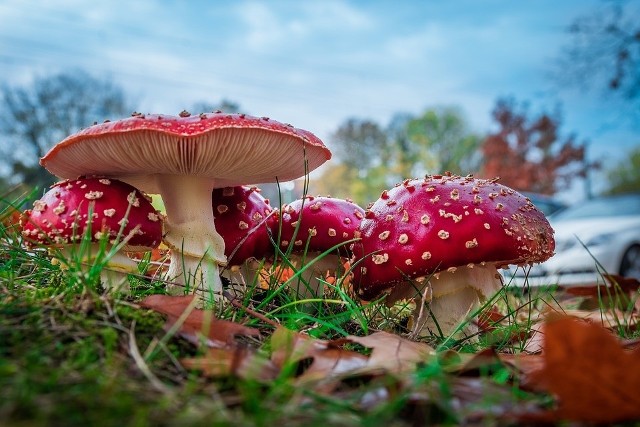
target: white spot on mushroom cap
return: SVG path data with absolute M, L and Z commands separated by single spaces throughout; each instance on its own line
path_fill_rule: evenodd
M 90 191 L 87 193 L 85 193 L 84 197 L 89 200 L 95 200 L 100 199 L 103 195 L 104 193 L 100 191 Z
M 469 249 L 474 248 L 478 246 L 478 242 L 476 238 L 473 238 L 472 240 L 465 242 L 465 247 Z
M 41 200 L 36 200 L 33 204 L 33 211 L 38 212 L 43 212 L 46 210 L 47 206 L 46 202 L 45 202 Z
M 138 207 L 140 206 L 140 202 L 138 197 L 137 196 L 135 191 L 132 191 L 127 197 L 127 199 L 128 203 L 134 207 Z
M 389 257 L 388 253 L 383 253 L 385 254 L 376 254 L 372 255 L 372 259 L 374 263 L 374 264 L 379 265 L 384 263 L 388 261 Z
M 53 209 L 54 214 L 59 215 L 63 214 L 66 210 L 66 206 L 65 205 L 64 200 L 60 200 L 59 204 Z

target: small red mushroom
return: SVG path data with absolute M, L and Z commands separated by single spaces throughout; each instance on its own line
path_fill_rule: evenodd
M 269 201 L 260 194 L 260 188 L 253 186 L 237 186 L 215 189 L 212 194 L 213 213 L 217 229 L 224 240 L 225 248 L 225 254 L 229 263 L 221 273 L 228 276 L 231 281 L 241 280 L 242 284 L 251 283 L 256 276 L 258 265 L 254 261 L 261 260 L 274 253 L 273 246 L 269 234 L 279 221 Z
M 387 293 L 388 304 L 402 298 L 433 299 L 430 308 L 437 322 L 430 321 L 424 322 L 424 316 L 414 315 L 416 325 L 425 331 L 449 333 L 482 302 L 494 295 L 503 285 L 497 269 L 508 264 L 524 264 L 542 262 L 553 255 L 555 245 L 552 229 L 544 215 L 526 197 L 494 180 L 485 180 L 446 174 L 408 180 L 383 193 L 366 213 L 360 229 L 362 240 L 355 244 L 355 260 L 362 259 L 355 269 L 353 283 L 359 297 L 367 301 Z
M 149 251 L 161 244 L 163 226 L 162 215 L 154 209 L 146 195 L 130 185 L 114 179 L 93 177 L 62 181 L 55 184 L 46 192 L 42 198 L 34 202 L 32 209 L 25 211 L 21 219 L 22 234 L 26 244 L 32 246 L 46 246 L 60 249 L 64 264 L 79 256 L 83 263 L 92 265 L 101 253 L 105 254 L 106 265 L 102 272 L 101 279 L 113 288 L 126 284 L 126 273 L 137 273 L 137 264 L 123 253 Z M 80 253 L 80 242 L 87 238 L 91 241 L 85 253 Z M 105 240 L 107 244 L 106 250 L 104 246 Z
M 334 273 L 337 268 L 341 268 L 351 256 L 350 243 L 346 243 L 360 236 L 359 226 L 364 217 L 364 209 L 351 201 L 337 198 L 307 196 L 282 207 L 281 211 L 282 221 L 279 245 L 284 253 L 289 253 L 289 259 L 297 269 L 301 269 L 308 265 L 298 287 L 298 294 L 320 296 L 322 292 L 322 284 L 317 278 L 325 278 L 328 272 Z M 319 254 L 337 246 L 335 253 L 319 258 Z M 273 234 L 277 237 L 278 231 L 274 230 Z
M 167 277 L 181 285 L 208 291 L 218 298 L 222 287 L 219 275 L 219 265 L 225 265 L 224 241 L 216 230 L 211 205 L 212 189 L 239 185 L 294 180 L 315 169 L 331 157 L 329 149 L 312 133 L 265 117 L 255 117 L 243 114 L 210 113 L 194 115 L 184 112 L 177 116 L 137 114 L 130 118 L 94 125 L 66 138 L 51 149 L 39 163 L 56 176 L 68 179 L 83 175 L 100 175 L 120 179 L 150 194 L 160 194 L 166 209 L 165 236 L 164 241 L 171 250 L 171 260 Z

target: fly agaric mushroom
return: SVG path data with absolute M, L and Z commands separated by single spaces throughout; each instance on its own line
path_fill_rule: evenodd
M 278 221 L 270 202 L 260 194 L 260 189 L 254 186 L 238 186 L 234 187 L 226 187 L 213 190 L 212 196 L 213 212 L 217 228 L 224 240 L 225 252 L 228 262 L 222 274 L 227 275 L 232 282 L 250 283 L 252 279 L 257 277 L 256 274 L 259 267 L 255 261 L 266 257 L 273 249 L 269 234 L 269 230 L 273 228 Z
M 307 196 L 282 207 L 281 211 L 282 225 L 279 244 L 282 250 L 289 253 L 288 258 L 296 268 L 302 269 L 306 264 L 310 264 L 302 275 L 297 288 L 298 295 L 302 296 L 309 295 L 318 296 L 322 294 L 322 284 L 317 277 L 324 278 L 328 272 L 335 272 L 337 268 L 343 266 L 345 261 L 351 257 L 350 244 L 337 247 L 336 253 L 319 258 L 322 253 L 334 247 L 359 237 L 359 226 L 364 217 L 364 209 L 351 201 L 337 198 Z M 273 235 L 277 237 L 278 231 L 274 230 Z
M 116 288 L 126 284 L 126 273 L 137 273 L 137 264 L 123 253 L 149 251 L 158 246 L 162 239 L 162 217 L 151 204 L 147 196 L 132 186 L 117 180 L 98 177 L 64 181 L 54 184 L 42 198 L 34 202 L 33 209 L 25 211 L 21 219 L 23 237 L 28 245 L 48 246 L 59 249 L 63 257 L 68 260 L 75 255 L 82 256 L 81 261 L 91 265 L 100 253 L 105 253 L 106 265 L 101 272 L 101 280 L 112 288 Z M 78 245 L 85 236 L 90 239 L 89 248 L 80 254 Z M 122 245 L 121 251 L 115 251 L 112 245 Z M 103 247 L 103 239 L 107 240 L 107 247 Z
M 502 281 L 497 269 L 510 264 L 526 264 L 544 261 L 553 255 L 555 245 L 552 229 L 544 215 L 526 198 L 515 191 L 492 180 L 477 179 L 446 174 L 408 180 L 387 191 L 367 210 L 361 225 L 361 241 L 355 244 L 356 258 L 363 258 L 354 270 L 353 287 L 360 298 L 369 300 L 387 293 L 388 305 L 402 298 L 417 298 L 420 308 L 432 298 L 430 308 L 434 317 L 423 323 L 425 309 L 414 312 L 414 323 L 418 333 L 430 331 L 450 334 L 461 320 L 501 288 Z
M 311 133 L 273 120 L 240 114 L 211 113 L 192 116 L 185 112 L 178 116 L 134 114 L 131 118 L 94 125 L 66 138 L 55 146 L 39 162 L 53 174 L 63 178 L 74 178 L 80 175 L 101 175 L 121 179 L 150 194 L 160 194 L 166 209 L 165 242 L 172 252 L 168 277 L 183 285 L 189 285 L 218 294 L 221 290 L 218 265 L 225 265 L 224 241 L 215 228 L 211 199 L 212 189 L 261 182 L 287 181 L 300 177 L 319 166 L 331 157 L 331 153 L 318 138 Z

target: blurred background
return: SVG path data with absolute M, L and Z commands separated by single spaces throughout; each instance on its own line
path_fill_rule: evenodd
M 518 2 L 504 0 L 408 1 L 401 2 L 344 0 L 306 1 L 159 1 L 3 0 L 0 6 L 0 186 L 4 195 L 20 186 L 44 188 L 55 179 L 38 165 L 38 158 L 64 137 L 97 121 L 127 117 L 133 112 L 176 114 L 183 110 L 195 113 L 217 110 L 267 116 L 314 132 L 333 150 L 334 158 L 311 175 L 309 193 L 348 197 L 363 205 L 376 200 L 382 190 L 405 178 L 448 171 L 482 177 L 501 176 L 501 183 L 532 194 L 552 197 L 548 203 L 570 204 L 597 195 L 640 190 L 640 1 L 579 0 Z M 302 181 L 281 185 L 285 201 L 300 196 Z M 273 197 L 273 188 L 265 189 Z

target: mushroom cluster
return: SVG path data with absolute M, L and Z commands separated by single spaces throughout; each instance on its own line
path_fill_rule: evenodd
M 188 288 L 198 288 L 218 296 L 222 286 L 219 276 L 219 266 L 226 263 L 223 239 L 215 228 L 212 207 L 212 192 L 213 188 L 230 187 L 247 184 L 293 180 L 318 167 L 331 157 L 331 153 L 317 137 L 311 133 L 264 117 L 260 118 L 242 114 L 209 113 L 192 116 L 185 112 L 178 116 L 134 114 L 131 118 L 94 125 L 68 137 L 56 145 L 39 162 L 53 174 L 64 179 L 75 179 L 79 176 L 96 175 L 119 179 L 151 194 L 161 194 L 166 210 L 164 243 L 171 249 L 171 279 Z
M 162 216 L 151 204 L 148 196 L 130 185 L 114 179 L 93 177 L 62 181 L 53 185 L 40 199 L 34 202 L 32 209 L 25 211 L 21 219 L 22 234 L 27 244 L 33 246 L 44 246 L 60 251 L 60 258 L 64 260 L 78 259 L 81 263 L 90 266 L 103 254 L 106 264 L 101 273 L 102 282 L 113 288 L 126 287 L 126 273 L 137 273 L 137 264 L 127 256 L 125 252 L 149 251 L 158 246 L 162 238 Z M 82 251 L 77 244 L 86 238 L 88 245 Z
M 40 161 L 51 173 L 67 181 L 55 185 L 24 217 L 24 236 L 33 243 L 45 241 L 64 248 L 91 226 L 97 240 L 105 233 L 123 232 L 123 248 L 138 251 L 156 247 L 162 238 L 172 254 L 167 278 L 183 289 L 195 288 L 216 298 L 222 290 L 220 266 L 228 266 L 231 273 L 247 267 L 247 260 L 268 258 L 274 252 L 273 241 L 302 272 L 298 275 L 306 289 L 297 289 L 302 295 L 321 295 L 321 278 L 348 259 L 354 267 L 353 287 L 359 297 L 366 301 L 384 295 L 389 303 L 402 298 L 415 298 L 419 304 L 414 320 L 421 331 L 447 333 L 503 285 L 497 269 L 506 265 L 542 262 L 554 253 L 553 231 L 543 214 L 524 196 L 494 181 L 445 174 L 407 180 L 382 194 L 366 211 L 349 200 L 307 196 L 282 207 L 278 214 L 251 184 L 293 180 L 307 174 L 331 158 L 330 151 L 313 133 L 263 117 L 217 112 L 192 116 L 184 111 L 178 116 L 134 114 L 131 118 L 94 125 L 70 136 L 56 145 Z M 163 222 L 142 192 L 160 195 L 167 211 Z M 131 259 L 113 256 L 117 270 L 131 268 Z M 123 205 L 106 206 L 107 200 L 127 199 L 127 219 L 122 216 Z M 431 319 L 424 315 L 424 302 L 430 302 Z M 140 214 L 151 224 L 137 224 Z M 256 273 L 255 268 L 241 272 L 241 276 Z M 139 240 L 143 235 L 152 239 L 147 243 Z
M 414 315 L 414 323 L 422 335 L 434 333 L 448 334 L 455 330 L 457 324 L 502 287 L 502 281 L 497 269 L 510 264 L 520 265 L 544 261 L 554 254 L 553 231 L 544 215 L 528 199 L 517 192 L 492 180 L 446 175 L 427 176 L 423 179 L 408 179 L 387 191 L 367 210 L 360 228 L 362 240 L 354 245 L 354 288 L 360 299 L 369 300 L 386 294 L 388 304 L 404 298 L 417 300 L 419 307 Z M 424 309 L 424 302 L 429 302 L 432 316 L 428 316 Z

